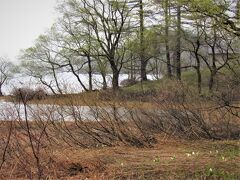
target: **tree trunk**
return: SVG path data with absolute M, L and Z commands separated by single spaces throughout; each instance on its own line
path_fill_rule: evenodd
M 111 69 L 113 74 L 112 83 L 112 87 L 114 91 L 119 89 L 119 76 L 120 70 L 118 70 L 117 65 L 115 63 L 114 59 L 114 55 L 112 55 L 110 59 L 109 57 L 110 66 L 111 64 Z
M 130 73 L 130 78 L 131 80 L 134 79 L 134 72 L 135 74 L 133 64 L 133 60 L 131 60 L 130 65 L 130 70 L 129 75 Z
M 209 92 L 213 92 L 214 80 L 216 73 L 213 69 L 210 74 L 209 85 Z
M 102 89 L 105 90 L 107 89 L 106 73 L 105 75 L 105 73 L 101 73 L 103 81 L 103 85 Z
M 42 77 L 38 77 L 41 83 L 47 87 L 48 88 L 49 88 L 51 92 L 55 95 L 57 95 L 57 94 L 51 85 L 51 83 L 49 84 L 45 81 L 44 81 Z
M 236 7 L 236 17 L 239 21 L 240 17 L 240 0 L 237 0 Z
M 211 48 L 212 52 L 212 66 L 210 70 L 210 74 L 209 85 L 209 91 L 212 92 L 213 90 L 214 83 L 214 79 L 217 73 L 216 59 L 215 46 L 214 44 Z M 215 41 L 216 43 L 216 39 L 215 37 Z
M 141 0 L 139 0 L 139 10 L 140 26 L 139 34 L 140 36 L 140 54 L 141 70 L 141 80 L 143 81 L 147 81 L 147 72 L 146 74 L 147 61 L 145 59 L 144 52 L 145 54 L 144 41 L 144 18 L 143 1 Z
M 158 61 L 159 60 L 155 59 L 155 68 L 156 80 L 157 78 L 158 80 L 160 75 L 158 74 L 160 74 L 159 71 Z
M 197 77 L 198 81 L 197 79 L 198 85 L 198 93 L 201 94 L 202 90 L 202 85 L 201 87 L 202 82 L 202 78 L 200 68 L 200 66 L 197 66 L 196 70 L 197 72 Z
M 143 63 L 142 61 L 141 68 L 141 80 L 143 81 L 147 81 L 147 75 L 146 71 L 147 63 L 145 60 Z
M 176 55 L 176 78 L 179 80 L 181 80 L 181 6 L 178 2 L 177 9 L 177 40 Z
M 112 86 L 114 91 L 119 89 L 119 71 L 113 71 L 113 73 Z
M 164 11 L 165 17 L 165 40 L 166 52 L 167 68 L 167 75 L 169 78 L 172 77 L 171 61 L 170 57 L 169 42 L 169 0 L 165 0 L 165 7 Z
M 56 83 L 57 89 L 60 94 L 63 94 L 59 84 L 58 79 L 56 73 L 55 68 L 53 64 L 51 64 L 53 75 L 55 83 Z
M 92 91 L 93 89 L 92 76 L 92 69 L 91 58 L 88 54 L 87 56 L 88 62 L 88 68 L 89 82 L 89 91 Z
M 75 71 L 73 65 L 72 66 L 71 62 L 69 62 L 69 65 L 71 69 L 71 71 L 73 74 L 77 79 L 80 84 L 85 91 L 87 92 L 88 90 L 84 84 L 82 82 L 79 76 Z
M 200 59 L 198 53 L 198 52 L 200 48 L 200 42 L 201 41 L 197 40 L 197 45 L 195 53 L 195 56 L 197 63 L 196 69 L 197 73 L 197 77 L 198 81 L 197 79 L 198 87 L 198 93 L 201 94 L 202 90 L 202 85 L 201 87 L 202 81 L 201 71 L 200 68 L 201 68 Z
M 3 96 L 2 89 L 2 85 L 0 85 L 0 96 Z

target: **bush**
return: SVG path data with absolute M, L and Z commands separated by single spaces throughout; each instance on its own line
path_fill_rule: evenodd
M 138 80 L 137 82 L 136 78 L 132 78 L 134 79 L 125 79 L 122 81 L 121 81 L 120 85 L 125 87 L 135 85 L 133 84 L 137 84 Z
M 30 88 L 15 88 L 14 90 L 13 88 L 12 94 L 17 101 L 26 101 L 24 102 L 36 99 L 39 100 L 45 99 L 47 95 L 47 93 L 44 89 L 40 88 L 38 88 L 35 90 L 34 90 Z
M 41 100 L 46 98 L 47 94 L 47 93 L 44 89 L 40 88 L 38 88 L 35 90 L 35 94 L 34 99 Z

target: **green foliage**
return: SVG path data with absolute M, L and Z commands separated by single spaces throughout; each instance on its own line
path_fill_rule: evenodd
M 177 85 L 175 81 L 166 77 L 163 77 L 163 79 L 153 81 L 139 82 L 132 86 L 122 88 L 127 92 L 137 92 L 153 90 L 167 90 L 172 89 Z M 186 85 L 192 90 L 197 92 L 197 75 L 196 71 L 192 70 L 187 70 L 189 71 L 184 71 L 182 74 L 182 82 L 185 86 Z M 201 70 L 202 80 L 202 95 L 209 96 L 208 85 L 210 73 L 208 69 L 207 70 L 206 68 Z M 226 68 L 224 68 L 218 73 L 223 74 L 227 77 L 231 77 L 232 76 L 232 72 L 228 69 Z M 237 72 L 240 71 L 240 68 L 235 68 L 236 73 Z
M 160 31 L 159 27 L 152 27 L 154 28 L 146 29 L 144 32 L 144 38 L 143 42 L 144 54 L 145 58 L 151 57 L 155 57 L 159 55 L 160 51 L 160 47 L 164 42 L 164 38 L 160 36 L 159 31 Z M 139 56 L 141 49 L 138 36 L 134 36 L 127 42 L 126 46 L 130 51 L 133 54 L 135 54 L 135 56 Z
M 197 10 L 199 12 L 206 12 L 211 14 L 211 15 L 219 13 L 225 10 L 226 10 L 228 4 L 226 3 L 227 4 L 220 3 L 216 3 L 216 1 L 212 0 L 193 0 L 191 1 L 187 1 L 188 5 L 190 5 L 190 6 L 193 10 Z

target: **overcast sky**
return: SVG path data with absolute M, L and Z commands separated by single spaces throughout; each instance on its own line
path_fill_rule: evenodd
M 34 41 L 38 36 L 46 31 L 53 23 L 57 16 L 55 10 L 57 0 L 0 0 L 0 56 L 6 56 L 10 58 L 10 60 L 17 63 L 17 58 L 15 57 L 19 54 L 19 50 L 22 49 L 27 48 L 32 45 Z

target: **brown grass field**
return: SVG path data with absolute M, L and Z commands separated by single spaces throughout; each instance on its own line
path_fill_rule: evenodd
M 236 140 L 226 141 L 197 140 L 191 141 L 158 134 L 156 137 L 156 143 L 151 147 L 138 148 L 119 144 L 112 147 L 108 147 L 101 145 L 96 147 L 82 148 L 72 144 L 70 145 L 61 139 L 57 139 L 58 143 L 51 143 L 42 141 L 41 149 L 39 155 L 44 173 L 44 179 L 135 179 L 224 179 L 240 179 L 240 142 Z M 36 178 L 37 170 L 34 158 L 26 135 L 26 131 L 21 128 L 23 124 L 18 124 L 14 129 L 12 142 L 7 156 L 3 166 L 0 172 L 0 179 L 29 179 L 29 174 Z M 6 137 L 9 125 L 9 122 L 1 126 L 1 139 Z M 32 134 L 36 133 L 36 127 L 32 125 Z M 50 133 L 49 136 L 57 136 Z M 18 143 L 22 144 L 18 148 Z M 1 151 L 0 156 L 4 156 Z
M 208 176 L 226 178 L 239 178 L 240 147 L 239 142 L 230 141 L 228 142 L 211 142 L 207 141 L 187 142 L 176 140 L 168 140 L 168 142 L 164 141 L 160 142 L 152 148 L 147 148 L 141 149 L 125 147 L 103 148 L 96 150 L 82 150 L 66 149 L 62 151 L 56 151 L 54 154 L 60 162 L 64 164 L 65 168 L 63 173 L 66 179 L 84 179 L 87 177 L 91 179 L 174 179 L 179 178 L 186 179 L 205 178 Z M 80 165 L 86 169 L 79 172 L 72 167 Z

